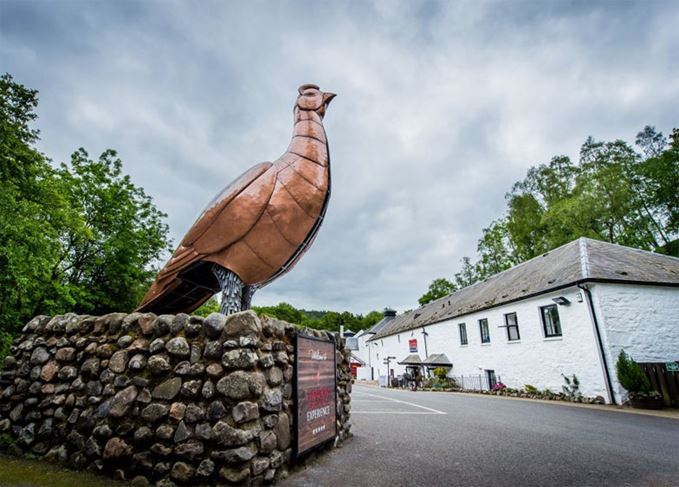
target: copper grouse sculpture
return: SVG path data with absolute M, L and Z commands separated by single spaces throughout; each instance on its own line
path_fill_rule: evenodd
M 192 312 L 217 292 L 222 291 L 221 313 L 228 314 L 248 309 L 254 292 L 291 269 L 313 242 L 325 215 L 330 195 L 330 165 L 328 145 L 322 121 L 328 105 L 336 94 L 322 92 L 317 85 L 307 84 L 300 87 L 294 110 L 294 129 L 291 142 L 285 153 L 273 163 L 267 162 L 255 165 L 226 187 L 210 202 L 185 236 L 171 258 L 160 272 L 139 306 L 138 311 L 160 313 Z

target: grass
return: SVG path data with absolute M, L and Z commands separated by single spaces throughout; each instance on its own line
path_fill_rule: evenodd
M 122 487 L 123 483 L 112 480 L 86 472 L 71 471 L 49 463 L 22 458 L 0 455 L 0 486 L 43 487 L 71 487 L 75 486 L 100 487 Z

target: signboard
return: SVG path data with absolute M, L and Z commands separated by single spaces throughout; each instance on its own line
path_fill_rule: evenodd
M 417 353 L 417 339 L 409 339 L 409 349 L 410 353 Z
M 667 372 L 675 372 L 679 371 L 679 363 L 675 362 L 668 362 L 665 364 Z
M 297 334 L 296 359 L 297 436 L 296 455 L 299 456 L 326 442 L 334 439 L 336 435 L 336 377 L 335 346 L 334 342 Z

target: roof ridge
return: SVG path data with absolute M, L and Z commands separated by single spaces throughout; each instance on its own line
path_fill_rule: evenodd
M 585 279 L 589 278 L 591 274 L 590 270 L 590 266 L 589 255 L 587 245 L 587 238 L 581 237 L 579 240 L 579 249 L 580 263 L 582 278 Z

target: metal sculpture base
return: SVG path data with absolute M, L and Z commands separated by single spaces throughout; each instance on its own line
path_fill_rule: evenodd
M 221 291 L 221 298 L 220 313 L 227 315 L 250 309 L 251 301 L 257 287 L 244 284 L 237 274 L 214 263 L 212 267 L 212 271 L 219 283 Z

